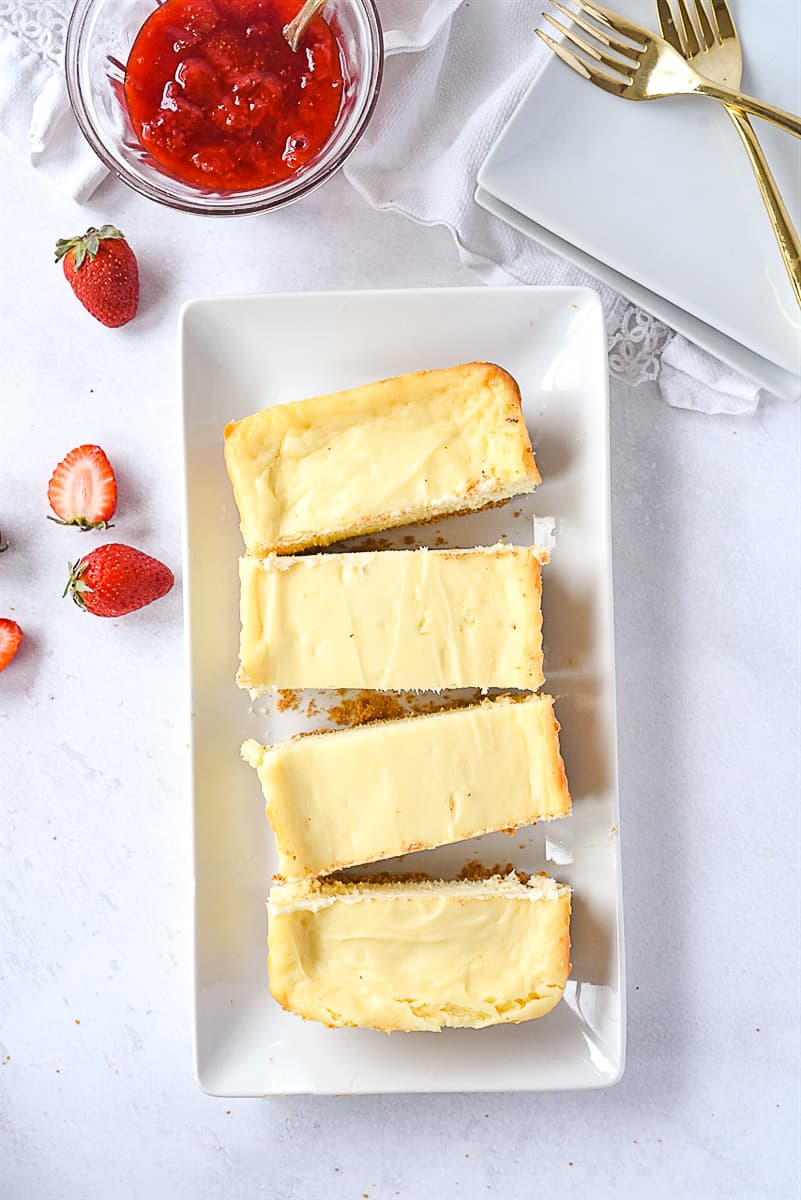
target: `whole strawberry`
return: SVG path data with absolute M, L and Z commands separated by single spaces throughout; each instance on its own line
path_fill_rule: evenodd
M 23 631 L 17 623 L 9 618 L 2 617 L 0 621 L 0 673 L 6 668 L 15 656 L 23 639 Z
M 63 272 L 74 293 L 91 315 L 108 327 L 119 327 L 129 322 L 136 315 L 139 297 L 139 278 L 136 258 L 120 230 L 110 225 L 103 225 L 99 230 L 91 226 L 83 236 L 57 240 L 55 252 L 56 262 L 63 261 Z
M 122 544 L 111 543 L 99 547 L 82 558 L 73 566 L 64 594 L 70 592 L 75 603 L 87 612 L 104 617 L 118 617 L 144 607 L 168 593 L 174 584 L 174 575 L 164 564 L 136 549 Z

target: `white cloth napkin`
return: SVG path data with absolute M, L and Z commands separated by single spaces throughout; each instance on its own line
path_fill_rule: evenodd
M 680 335 L 674 335 L 662 351 L 659 387 L 663 399 L 672 406 L 710 413 L 720 413 L 734 415 L 752 415 L 760 399 L 759 389 L 749 380 Z
M 71 114 L 60 59 L 63 48 L 63 36 L 69 5 L 65 0 L 41 3 L 30 0 L 0 0 L 0 132 L 37 167 L 42 176 L 65 193 L 82 202 L 88 198 L 106 175 L 106 169 L 87 144 Z
M 624 300 L 621 296 L 476 206 L 473 197 L 478 169 L 506 120 L 547 59 L 547 52 L 532 34 L 538 10 L 527 0 L 378 0 L 385 32 L 386 62 L 384 83 L 377 110 L 363 140 L 344 170 L 348 179 L 375 209 L 395 209 L 418 223 L 445 225 L 452 233 L 463 261 L 487 283 L 583 284 L 595 287 L 602 299 L 610 333 L 610 361 L 613 373 L 633 384 L 657 377 L 663 398 L 671 405 L 712 413 L 754 413 L 759 400 L 759 388 Z M 85 202 L 107 173 L 81 136 L 69 109 L 61 62 L 71 0 L 0 0 L 0 131 L 24 154 L 44 177 L 71 197 Z

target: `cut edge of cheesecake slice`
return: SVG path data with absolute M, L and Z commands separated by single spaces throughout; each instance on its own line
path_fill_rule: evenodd
M 443 691 L 467 687 L 536 690 L 544 683 L 542 638 L 541 569 L 550 559 L 547 548 L 498 542 L 491 547 L 399 549 L 289 556 L 271 554 L 263 558 L 247 555 L 240 558 L 240 665 L 235 682 L 254 697 L 277 690 L 350 688 L 378 691 Z M 464 606 L 454 621 L 453 605 Z
M 571 812 L 571 800 L 561 753 L 553 698 L 545 695 L 502 696 L 476 704 L 370 723 L 348 730 L 322 730 L 267 747 L 250 738 L 241 747 L 242 758 L 257 770 L 278 851 L 278 878 L 285 880 L 318 875 L 461 841 L 500 830 L 510 831 L 541 821 L 562 818 Z
M 354 388 L 268 408 L 228 424 L 224 431 L 224 455 L 239 512 L 242 535 L 249 555 L 295 554 L 350 538 L 479 511 L 535 490 L 541 479 L 523 415 L 520 390 L 512 375 L 494 363 L 473 362 L 447 368 L 410 373 Z
M 332 1027 L 350 1026 L 385 1031 L 438 1031 L 446 1027 L 477 1028 L 542 1018 L 561 1000 L 570 970 L 571 888 L 544 875 L 527 878 L 513 872 L 451 882 L 405 877 L 383 880 L 305 880 L 273 886 L 268 901 L 268 971 L 271 994 L 285 1010 Z

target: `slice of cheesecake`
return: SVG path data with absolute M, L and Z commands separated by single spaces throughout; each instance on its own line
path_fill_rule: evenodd
M 397 881 L 391 882 L 306 880 L 272 887 L 268 904 L 268 967 L 270 990 L 280 1005 L 300 1016 L 332 1026 L 368 1027 L 386 1031 L 437 1031 L 447 1026 L 475 1028 L 542 1017 L 562 998 L 570 967 L 570 888 L 542 875 L 522 882 L 515 873 L 472 881 L 444 882 Z
M 249 554 L 292 553 L 352 536 L 479 509 L 535 489 L 540 477 L 522 414 L 519 387 L 509 374 L 493 364 L 472 363 L 450 368 L 405 375 L 346 391 L 271 407 L 228 425 L 225 430 L 225 459 L 240 515 L 241 531 Z
M 534 547 L 516 547 L 500 543 L 492 547 L 461 550 L 382 551 L 290 557 L 271 555 L 264 559 L 245 557 L 240 560 L 242 634 L 238 683 L 255 694 L 271 689 L 340 688 L 437 690 L 463 687 L 536 689 L 542 684 L 541 565 L 549 558 L 546 550 Z
M 300 737 L 268 749 L 251 739 L 242 746 L 243 757 L 257 770 L 278 849 L 278 872 L 285 879 L 328 873 L 345 867 L 371 862 L 569 814 L 570 798 L 561 754 L 553 699 L 547 695 L 515 698 L 505 697 L 464 708 Z

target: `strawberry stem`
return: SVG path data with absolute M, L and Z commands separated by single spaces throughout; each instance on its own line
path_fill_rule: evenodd
M 62 594 L 62 598 L 66 598 L 68 591 L 76 605 L 85 611 L 86 605 L 82 594 L 94 590 L 83 581 L 82 577 L 87 567 L 87 562 L 82 559 L 74 564 L 69 564 L 70 573 L 68 581 Z
M 114 527 L 112 523 L 107 521 L 89 522 L 83 517 L 75 517 L 70 520 L 66 520 L 48 514 L 46 518 L 57 524 L 64 526 L 75 526 L 82 531 L 96 530 L 103 531 Z
M 109 224 L 105 224 L 99 228 L 91 227 L 83 235 L 66 239 L 58 239 L 55 248 L 55 261 L 59 262 L 68 252 L 74 251 L 74 268 L 77 272 L 88 254 L 90 262 L 97 256 L 101 240 L 112 239 L 123 239 L 124 235 L 119 229 Z

